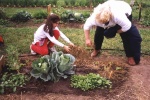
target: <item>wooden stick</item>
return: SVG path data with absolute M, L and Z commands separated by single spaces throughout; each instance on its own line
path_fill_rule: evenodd
M 2 70 L 3 65 L 4 67 L 5 61 L 5 56 L 3 54 L 0 59 L 0 73 Z
M 51 13 L 51 5 L 50 3 L 47 7 L 47 11 L 48 15 Z

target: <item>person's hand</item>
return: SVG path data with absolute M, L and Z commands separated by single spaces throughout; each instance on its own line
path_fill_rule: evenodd
M 70 50 L 69 46 L 64 45 L 63 47 L 65 50 L 65 51 L 69 52 Z
M 117 32 L 118 34 L 119 32 L 119 34 L 123 32 L 120 28 Z
M 86 45 L 91 47 L 93 44 L 91 40 L 89 39 L 86 40 Z
M 69 46 L 74 47 L 75 45 L 73 43 L 69 43 Z

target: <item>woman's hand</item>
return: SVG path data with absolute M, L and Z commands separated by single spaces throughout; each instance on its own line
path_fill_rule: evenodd
M 74 47 L 75 45 L 73 43 L 69 43 L 69 46 Z
M 124 32 L 120 29 L 116 32 L 120 34 L 121 33 L 122 33 Z
M 91 47 L 93 44 L 91 40 L 90 39 L 86 39 L 86 45 Z
M 70 50 L 69 46 L 64 45 L 63 47 L 65 50 L 65 51 L 69 52 Z

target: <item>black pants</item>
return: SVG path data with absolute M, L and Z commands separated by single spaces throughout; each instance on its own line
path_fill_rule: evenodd
M 132 25 L 130 29 L 126 32 L 121 33 L 120 35 L 122 39 L 123 45 L 125 52 L 126 56 L 129 57 L 134 57 L 135 62 L 137 65 L 140 61 L 141 51 L 141 43 L 142 39 L 137 28 L 135 27 L 137 26 Z M 95 50 L 99 50 L 101 49 L 104 38 L 104 34 L 103 34 L 105 30 L 105 29 L 101 27 L 97 27 L 96 29 L 94 38 Z M 113 29 L 114 31 L 114 29 L 118 30 L 118 25 L 116 28 L 116 25 Z

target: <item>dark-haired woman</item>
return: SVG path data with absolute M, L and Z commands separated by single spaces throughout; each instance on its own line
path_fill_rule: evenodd
M 57 27 L 60 20 L 59 16 L 58 16 L 54 14 L 50 14 L 47 18 L 46 23 L 40 26 L 34 34 L 34 40 L 30 46 L 31 52 L 31 54 L 34 54 L 47 55 L 51 52 L 57 51 L 56 50 L 54 46 L 56 45 L 64 48 L 64 50 L 68 52 L 70 51 L 70 47 L 58 41 L 59 37 L 60 37 L 68 43 L 69 43 L 70 46 L 74 46 L 74 44 L 60 31 L 58 27 Z

